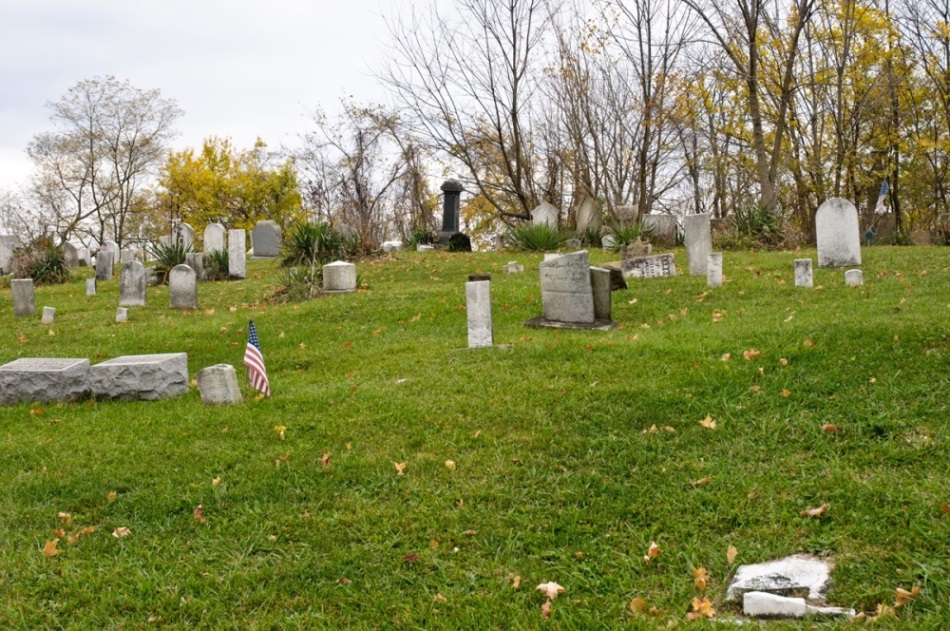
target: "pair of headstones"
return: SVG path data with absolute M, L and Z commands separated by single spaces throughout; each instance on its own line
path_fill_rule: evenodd
M 794 276 L 795 286 L 809 288 L 813 287 L 813 268 L 811 259 L 795 259 L 794 264 Z M 863 273 L 859 268 L 845 271 L 845 283 L 849 286 L 863 286 Z
M 528 321 L 528 325 L 575 328 L 606 328 L 614 326 L 611 316 L 610 271 L 602 268 L 591 267 L 588 252 L 583 250 L 575 253 L 554 256 L 542 262 L 539 268 L 541 280 L 542 304 L 543 316 Z

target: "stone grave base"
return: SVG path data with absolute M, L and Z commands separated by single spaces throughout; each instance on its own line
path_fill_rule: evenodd
M 89 370 L 91 387 L 93 396 L 98 399 L 143 400 L 156 400 L 179 396 L 188 392 L 189 385 L 186 353 L 170 353 L 166 354 L 135 355 L 118 357 L 93 366 Z
M 617 328 L 617 322 L 610 320 L 596 320 L 592 323 L 572 322 L 568 322 L 545 319 L 543 316 L 539 316 L 528 320 L 523 325 L 532 328 L 545 328 L 564 329 L 587 330 L 608 331 Z
M 90 393 L 89 376 L 89 360 L 74 358 L 21 358 L 0 367 L 0 404 L 13 404 L 21 402 L 65 402 L 79 400 L 86 397 Z
M 321 290 L 321 293 L 330 295 L 343 294 L 351 294 L 356 293 L 357 290 L 355 289 L 333 290 Z

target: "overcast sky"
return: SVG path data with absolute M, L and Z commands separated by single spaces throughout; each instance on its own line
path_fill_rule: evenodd
M 0 189 L 9 189 L 26 181 L 32 167 L 24 151 L 33 135 L 51 128 L 45 103 L 57 100 L 78 81 L 111 74 L 142 90 L 158 88 L 164 97 L 174 99 L 185 113 L 176 126 L 180 133 L 174 148 L 197 147 L 207 136 L 231 137 L 237 147 L 248 148 L 258 135 L 273 148 L 294 144 L 296 135 L 308 129 L 307 113 L 319 104 L 330 113 L 336 110 L 341 97 L 353 95 L 360 102 L 387 101 L 387 95 L 372 75 L 379 66 L 388 45 L 386 19 L 410 5 L 413 0 L 0 0 Z

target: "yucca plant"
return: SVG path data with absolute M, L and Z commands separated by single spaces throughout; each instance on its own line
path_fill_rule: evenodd
M 512 229 L 511 236 L 516 246 L 524 250 L 533 251 L 555 251 L 569 238 L 568 234 L 546 224 L 524 224 Z
M 284 256 L 281 263 L 285 267 L 328 263 L 339 257 L 343 250 L 343 241 L 339 235 L 328 222 L 321 222 L 307 221 L 297 223 L 291 230 L 284 247 Z
M 183 243 L 179 241 L 168 243 L 149 244 L 148 250 L 155 262 L 152 270 L 158 280 L 159 284 L 167 284 L 169 273 L 175 266 L 186 263 L 186 257 L 192 250 L 192 246 Z
M 53 245 L 52 238 L 43 235 L 27 245 L 15 249 L 11 258 L 11 269 L 13 278 L 31 278 L 35 284 L 61 284 L 69 281 L 69 272 L 62 247 Z
M 217 249 L 203 254 L 204 275 L 207 280 L 228 280 L 229 276 L 229 252 L 225 249 Z
M 629 223 L 612 224 L 608 227 L 610 236 L 614 239 L 614 244 L 608 248 L 611 251 L 619 251 L 625 246 L 638 240 L 646 242 L 652 242 L 655 237 L 655 230 L 653 226 L 646 226 L 640 221 Z

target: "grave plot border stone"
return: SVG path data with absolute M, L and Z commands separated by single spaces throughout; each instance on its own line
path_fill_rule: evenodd
M 40 402 L 45 403 L 74 401 L 82 399 L 90 394 L 89 372 L 90 364 L 89 359 L 79 358 L 21 358 L 0 367 L 0 403 L 8 405 L 23 402 Z
M 189 386 L 187 359 L 187 353 L 167 353 L 121 356 L 89 367 L 89 385 L 93 396 L 98 399 L 135 400 L 156 400 L 180 396 L 188 392 Z

